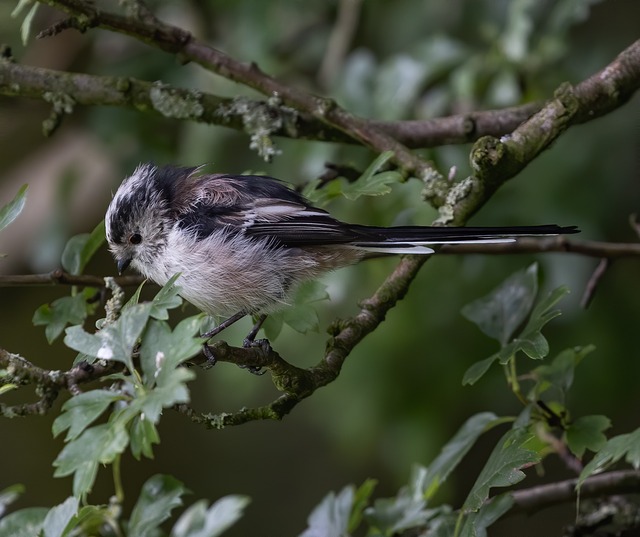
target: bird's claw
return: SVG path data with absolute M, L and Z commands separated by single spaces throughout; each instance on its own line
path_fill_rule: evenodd
M 214 354 L 210 346 L 206 342 L 203 346 L 203 353 L 207 360 L 203 366 L 204 369 L 209 369 L 217 364 L 217 359 Z
M 266 354 L 271 353 L 272 348 L 268 339 L 261 339 L 255 340 L 249 336 L 243 340 L 243 348 L 260 348 Z M 239 367 L 241 367 L 246 369 L 253 374 L 258 375 L 262 375 L 266 373 L 266 369 L 263 369 L 262 366 L 256 366 L 244 365 Z

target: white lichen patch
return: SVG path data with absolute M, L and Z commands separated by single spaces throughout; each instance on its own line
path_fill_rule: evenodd
M 193 90 L 186 92 L 177 90 L 158 81 L 153 83 L 149 93 L 150 98 L 154 108 L 159 112 L 166 117 L 181 119 L 189 119 L 198 118 L 202 116 L 204 112 L 204 108 L 201 102 L 202 96 L 201 92 Z

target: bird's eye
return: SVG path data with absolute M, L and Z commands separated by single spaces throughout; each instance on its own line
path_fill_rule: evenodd
M 142 236 L 138 233 L 134 233 L 136 234 L 132 234 L 129 238 L 129 242 L 132 244 L 136 245 L 141 243 L 142 241 Z

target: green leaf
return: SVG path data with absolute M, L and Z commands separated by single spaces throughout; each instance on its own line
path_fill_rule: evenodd
M 484 503 L 477 512 L 469 513 L 465 518 L 459 537 L 487 537 L 487 528 L 511 509 L 514 503 L 513 496 L 509 493 L 504 493 L 494 497 L 489 501 Z
M 133 455 L 139 461 L 142 455 L 148 458 L 153 458 L 153 444 L 160 444 L 160 439 L 159 434 L 154 423 L 153 423 L 143 415 L 137 415 L 132 421 L 130 431 L 130 448 Z
M 268 339 L 273 340 L 279 335 L 283 322 L 300 333 L 304 334 L 310 331 L 318 331 L 319 325 L 319 320 L 317 312 L 315 308 L 315 303 L 325 300 L 329 298 L 325 285 L 317 281 L 310 281 L 304 283 L 298 288 L 294 297 L 292 306 L 283 310 L 274 313 L 268 316 L 263 327 Z
M 538 290 L 538 275 L 537 264 L 535 263 L 524 270 L 519 271 L 512 275 L 487 295 L 463 307 L 462 314 L 469 320 L 478 326 L 482 332 L 494 339 L 498 340 L 503 347 L 509 342 L 515 332 L 527 318 L 530 312 Z
M 578 458 L 582 457 L 586 449 L 596 452 L 602 448 L 607 441 L 606 435 L 602 432 L 611 427 L 611 422 L 608 417 L 601 415 L 592 415 L 579 418 L 572 423 L 567 429 L 565 433 L 567 443 L 570 449 Z
M 486 412 L 477 414 L 468 419 L 449 442 L 444 445 L 440 453 L 429 466 L 424 491 L 424 497 L 428 500 L 432 498 L 449 475 L 457 466 L 465 455 L 474 444 L 480 435 L 506 420 L 503 418 L 499 418 L 493 413 Z
M 365 517 L 371 526 L 377 530 L 383 535 L 389 536 L 411 528 L 423 525 L 439 512 L 438 510 L 426 509 L 426 502 L 424 494 L 428 477 L 428 469 L 417 465 L 413 470 L 408 486 L 402 488 L 396 497 L 383 499 L 376 499 L 373 505 L 365 510 Z
M 164 376 L 164 380 L 155 388 L 146 392 L 135 399 L 133 408 L 144 414 L 146 418 L 153 423 L 158 422 L 163 409 L 181 403 L 187 403 L 190 395 L 186 383 L 196 377 L 194 373 L 184 368 L 175 368 Z
M 171 533 L 171 537 L 216 537 L 220 535 L 230 527 L 242 516 L 244 510 L 250 499 L 244 496 L 232 495 L 221 498 L 208 509 L 205 501 L 197 502 L 187 509 L 173 527 Z
M 464 373 L 463 384 L 474 384 L 488 369 L 496 361 L 505 364 L 520 351 L 533 359 L 543 359 L 548 353 L 549 349 L 548 344 L 541 331 L 545 324 L 561 314 L 559 310 L 551 309 L 570 291 L 563 286 L 552 291 L 535 306 L 527 323 L 519 335 L 507 344 L 497 353 L 488 358 L 474 364 Z
M 78 512 L 79 502 L 78 498 L 72 497 L 68 497 L 64 502 L 50 509 L 45 518 L 43 523 L 44 537 L 61 537 L 67 534 L 68 528 L 72 520 Z
M 356 490 L 354 498 L 353 504 L 347 530 L 348 534 L 354 533 L 360 524 L 363 517 L 364 511 L 367 506 L 377 484 L 377 480 L 373 479 L 368 479 Z
M 462 385 L 472 385 L 484 375 L 495 361 L 498 359 L 499 355 L 497 353 L 487 358 L 476 362 L 466 370 L 463 376 Z
M 197 315 L 182 320 L 172 332 L 168 324 L 162 321 L 152 320 L 148 325 L 141 342 L 140 353 L 141 368 L 144 374 L 145 386 L 150 387 L 157 385 L 162 386 L 166 384 L 165 379 L 171 376 L 176 367 L 202 351 L 203 340 L 199 336 L 199 331 L 202 321 L 203 315 Z
M 28 185 L 24 184 L 20 189 L 12 201 L 0 208 L 0 231 L 6 227 L 17 218 L 24 208 L 26 201 L 26 196 Z
M 20 495 L 24 493 L 25 487 L 21 484 L 16 484 L 8 487 L 0 491 L 0 520 L 5 512 L 8 506 L 14 502 Z
M 513 355 L 520 349 L 532 359 L 543 359 L 548 353 L 548 344 L 540 331 L 549 321 L 561 314 L 560 310 L 552 309 L 565 295 L 569 293 L 569 289 L 565 286 L 561 286 L 552 291 L 534 307 L 529 320 L 522 332 L 515 341 L 515 349 Z
M 541 457 L 539 453 L 530 449 L 535 436 L 526 429 L 510 429 L 504 436 L 503 436 L 494 449 L 472 488 L 463 506 L 463 511 L 478 511 L 488 497 L 490 489 L 494 487 L 504 487 L 512 485 L 524 479 L 525 475 L 521 469 L 541 461 Z
M 403 176 L 397 171 L 388 171 L 378 172 L 393 156 L 393 152 L 388 151 L 379 155 L 368 167 L 356 181 L 350 182 L 343 178 L 338 178 L 319 188 L 320 182 L 316 181 L 309 184 L 303 193 L 311 202 L 321 205 L 341 195 L 350 200 L 355 200 L 361 196 L 376 196 L 388 194 L 391 190 L 390 185 L 401 181 Z
M 588 345 L 584 347 L 576 347 L 564 350 L 555 357 L 550 364 L 542 365 L 531 371 L 530 375 L 536 382 L 529 394 L 529 400 L 534 401 L 538 400 L 545 393 L 552 391 L 552 396 L 556 396 L 558 401 L 564 403 L 564 396 L 573 383 L 575 369 L 584 358 L 596 348 L 592 345 Z
M 61 297 L 50 304 L 45 304 L 39 307 L 34 314 L 32 321 L 35 326 L 46 325 L 45 332 L 47 340 L 50 344 L 61 334 L 67 324 L 77 325 L 83 323 L 89 313 L 95 308 L 87 303 L 87 294 L 93 292 L 93 288 L 88 288 L 82 293 L 78 293 L 72 296 Z
M 42 507 L 31 507 L 16 511 L 0 519 L 0 537 L 33 537 L 39 535 L 43 527 L 43 523 L 49 509 Z
M 173 477 L 166 475 L 155 475 L 145 482 L 135 506 L 134 506 L 128 526 L 128 534 L 137 537 L 154 537 L 161 524 L 170 517 L 171 511 L 182 504 L 181 497 L 186 491 L 182 483 Z
M 150 315 L 152 317 L 159 320 L 167 320 L 169 317 L 168 310 L 178 307 L 182 304 L 182 300 L 178 295 L 181 288 L 175 285 L 176 280 L 180 277 L 180 272 L 171 277 L 155 296 L 152 302 L 152 307 Z
M 400 182 L 402 177 L 400 173 L 395 171 L 385 171 L 366 178 L 364 174 L 357 181 L 344 185 L 343 190 L 343 195 L 348 199 L 352 201 L 357 199 L 361 196 L 376 196 L 385 195 L 391 192 L 391 184 Z
M 87 505 L 81 508 L 77 516 L 76 533 L 72 533 L 73 537 L 80 536 L 89 536 L 106 535 L 105 528 L 111 529 L 119 527 L 120 523 L 120 509 L 113 505 Z
M 588 477 L 605 469 L 616 463 L 624 457 L 625 461 L 633 466 L 635 470 L 640 469 L 640 428 L 630 433 L 620 435 L 610 438 L 602 448 L 597 452 L 592 460 L 585 466 L 580 475 L 578 481 L 577 488 L 579 488 Z
M 81 274 L 87 263 L 99 248 L 105 242 L 105 226 L 104 221 L 101 221 L 90 234 L 80 234 L 70 238 L 63 251 L 61 261 L 63 268 L 68 272 L 75 275 Z
M 65 440 L 69 441 L 76 438 L 115 401 L 122 399 L 122 395 L 112 391 L 100 389 L 84 392 L 79 394 L 66 401 L 62 408 L 62 414 L 56 418 L 52 426 L 52 430 L 54 437 L 58 436 L 61 432 L 68 429 L 68 432 Z
M 124 363 L 130 371 L 134 371 L 131 356 L 133 349 L 147 322 L 152 307 L 151 303 L 134 305 L 123 311 L 121 315 L 114 323 L 107 326 L 95 334 L 89 334 L 80 326 L 67 327 L 64 341 L 67 346 L 94 358 L 118 361 Z
M 355 494 L 354 487 L 350 485 L 346 487 L 337 495 L 332 491 L 327 494 L 318 506 L 315 507 L 307 519 L 308 525 L 307 529 L 301 533 L 299 537 L 343 537 L 347 532 Z
M 350 200 L 354 200 L 363 195 L 370 196 L 375 196 L 387 194 L 391 191 L 390 184 L 401 180 L 401 174 L 394 171 L 377 172 L 393 157 L 393 152 L 389 151 L 385 151 L 376 158 L 356 181 L 343 186 L 343 195 Z
M 101 424 L 87 429 L 78 437 L 68 443 L 59 454 L 53 464 L 56 468 L 54 477 L 62 477 L 75 473 L 73 491 L 74 496 L 81 496 L 91 491 L 99 464 L 111 464 L 117 456 L 122 453 L 126 447 L 129 439 L 127 431 L 121 422 L 115 420 L 109 423 Z

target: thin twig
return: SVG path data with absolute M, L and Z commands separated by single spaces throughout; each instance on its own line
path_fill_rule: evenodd
M 20 275 L 0 275 L 0 287 L 36 286 L 49 285 L 71 285 L 91 287 L 105 287 L 104 277 L 93 275 L 73 275 L 61 269 L 58 269 L 48 273 Z M 114 278 L 115 282 L 120 286 L 136 286 L 141 284 L 144 280 L 143 276 L 133 275 L 119 276 Z
M 602 258 L 593 273 L 586 285 L 580 303 L 581 307 L 585 309 L 589 306 L 594 296 L 596 290 L 598 286 L 611 264 L 611 260 L 606 258 Z

